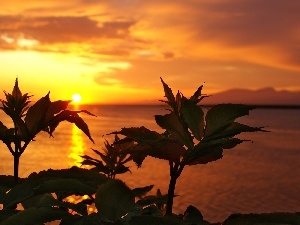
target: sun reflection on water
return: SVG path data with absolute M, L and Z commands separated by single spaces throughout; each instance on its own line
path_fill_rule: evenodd
M 72 126 L 72 132 L 70 150 L 70 154 L 69 152 L 68 158 L 71 159 L 68 163 L 69 167 L 76 166 L 80 167 L 81 165 L 82 158 L 79 156 L 84 155 L 84 153 L 85 145 L 82 136 L 82 132 L 79 128 L 78 129 L 74 123 Z

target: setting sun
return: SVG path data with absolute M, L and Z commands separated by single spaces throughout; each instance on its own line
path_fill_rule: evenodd
M 77 103 L 81 102 L 82 98 L 80 94 L 76 93 L 74 95 L 73 93 L 72 99 L 74 103 Z

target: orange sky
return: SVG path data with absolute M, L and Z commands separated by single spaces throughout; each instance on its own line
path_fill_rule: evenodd
M 25 3 L 21 0 L 13 0 L 0 2 L 0 89 L 11 91 L 16 77 L 18 76 L 21 90 L 42 98 L 50 90 L 51 100 L 70 99 L 73 93 L 77 92 L 82 95 L 83 103 L 131 103 L 145 101 L 157 101 L 163 98 L 163 91 L 159 76 L 172 87 L 175 93 L 179 88 L 187 97 L 200 85 L 205 82 L 204 94 L 210 94 L 232 88 L 258 89 L 265 87 L 273 87 L 280 90 L 300 91 L 300 1 L 292 0 L 175 0 L 169 1 L 159 0 L 75 0 L 71 1 L 51 0 L 30 0 Z

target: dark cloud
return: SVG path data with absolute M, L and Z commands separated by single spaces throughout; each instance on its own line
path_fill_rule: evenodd
M 129 28 L 134 25 L 135 21 L 105 21 L 101 23 L 88 17 L 73 17 L 69 16 L 63 17 L 33 17 L 11 16 L 0 16 L 0 34 L 13 35 L 20 33 L 27 37 L 37 40 L 41 43 L 49 44 L 73 42 L 86 42 L 92 39 L 99 39 L 103 38 L 112 39 L 122 39 L 128 37 L 130 34 Z
M 245 46 L 260 44 L 281 44 L 285 41 L 291 40 L 294 30 L 299 29 L 300 13 L 300 2 L 291 0 L 284 1 L 278 0 L 234 0 L 232 1 L 225 1 L 214 4 L 215 3 L 209 3 L 202 5 L 206 12 L 204 16 L 200 14 L 199 20 L 202 18 L 198 31 L 199 37 L 209 40 L 219 40 L 225 43 L 236 46 Z

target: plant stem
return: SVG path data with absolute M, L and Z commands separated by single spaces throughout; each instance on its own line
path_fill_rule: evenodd
M 165 215 L 172 215 L 173 201 L 174 203 L 175 189 L 177 180 L 183 170 L 185 165 L 184 162 L 176 163 L 175 162 L 173 166 L 173 162 L 169 161 L 170 169 L 170 181 L 168 189 L 168 194 L 166 207 L 166 211 Z
M 173 174 L 174 175 L 170 175 L 170 181 L 168 190 L 168 194 L 166 207 L 166 211 L 165 215 L 172 215 L 173 201 L 175 193 L 175 189 L 176 183 L 178 177 Z
M 18 178 L 19 166 L 19 162 L 20 156 L 17 152 L 15 155 L 14 153 L 14 184 L 17 185 L 18 183 Z

